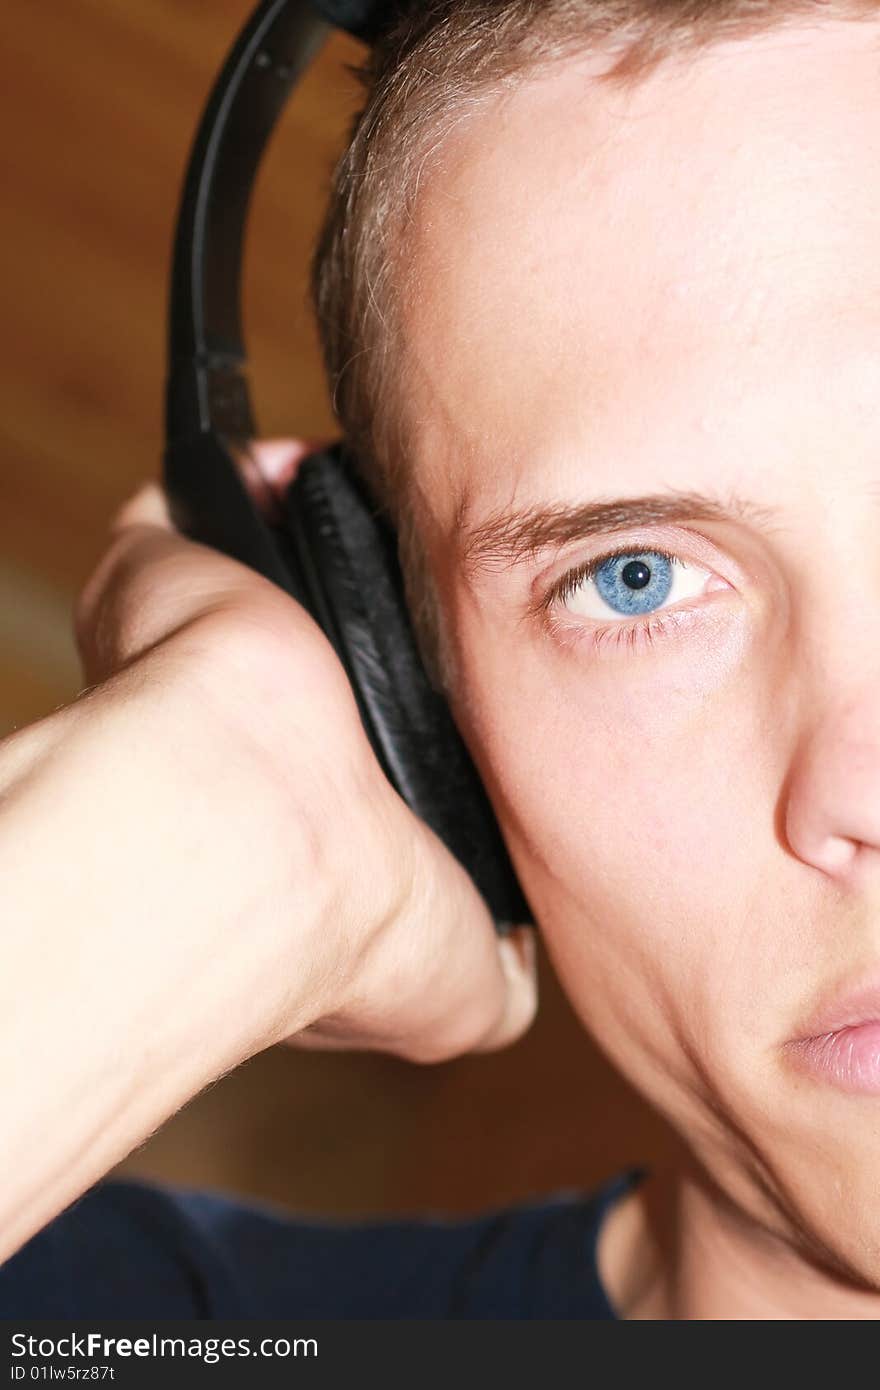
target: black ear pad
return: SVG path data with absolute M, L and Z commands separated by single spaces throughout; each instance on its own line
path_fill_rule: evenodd
M 307 607 L 334 646 L 350 679 L 371 744 L 391 783 L 416 814 L 430 826 L 470 874 L 501 929 L 533 918 L 514 872 L 487 795 L 443 697 L 431 686 L 419 654 L 408 616 L 394 533 L 369 498 L 343 444 L 305 459 L 287 493 L 284 506 L 285 540 Z

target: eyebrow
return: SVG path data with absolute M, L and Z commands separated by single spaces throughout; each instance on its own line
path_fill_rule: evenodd
M 688 521 L 744 521 L 768 530 L 778 526 L 780 515 L 777 509 L 732 495 L 725 500 L 697 492 L 672 491 L 635 497 L 600 500 L 574 505 L 560 504 L 497 512 L 475 527 L 461 526 L 458 532 L 458 547 L 466 572 L 473 578 L 483 571 L 537 557 L 542 551 L 599 533 L 609 533 L 643 526 Z

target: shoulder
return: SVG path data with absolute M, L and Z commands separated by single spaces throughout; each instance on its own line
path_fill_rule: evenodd
M 301 1219 L 265 1204 L 240 1202 L 218 1194 L 110 1181 L 92 1189 L 0 1269 L 0 1317 L 96 1317 L 505 1318 L 613 1318 L 597 1275 L 595 1255 L 598 1233 L 607 1210 L 638 1180 L 638 1173 L 624 1173 L 590 1195 L 568 1192 L 467 1218 L 427 1217 L 417 1219 L 345 1222 Z

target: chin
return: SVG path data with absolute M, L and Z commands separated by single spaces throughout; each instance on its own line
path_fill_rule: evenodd
M 773 1260 L 775 1251 L 781 1268 L 809 1284 L 809 1267 L 842 1289 L 880 1296 L 880 1202 L 877 1195 L 880 1170 L 880 1099 L 856 1096 L 794 1074 L 788 1066 L 781 1066 L 769 1087 L 765 1053 L 762 1061 L 742 1059 L 735 1078 L 730 1072 L 699 1104 L 669 1115 L 696 1159 L 709 1202 L 726 1215 L 734 1238 L 744 1235 Z
M 800 1126 L 792 1115 L 785 1139 L 776 1152 L 762 1145 L 761 1171 L 752 1185 L 760 1191 L 759 1200 L 773 1208 L 768 1225 L 783 1242 L 819 1271 L 852 1288 L 871 1294 L 880 1294 L 880 1204 L 877 1197 L 877 1177 L 880 1170 L 880 1101 L 873 1114 L 842 1114 L 838 1096 L 823 1115 L 819 1096 L 812 1096 L 814 1117 L 809 1126 Z

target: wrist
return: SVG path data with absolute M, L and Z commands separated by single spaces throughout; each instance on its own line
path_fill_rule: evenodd
M 315 643 L 294 640 L 285 603 L 286 627 L 276 633 L 269 617 L 245 623 L 222 612 L 203 619 L 187 633 L 187 662 L 199 689 L 197 701 L 224 730 L 224 739 L 247 763 L 266 796 L 258 817 L 260 828 L 273 842 L 262 846 L 278 887 L 265 895 L 271 908 L 260 921 L 268 933 L 269 976 L 261 1010 L 262 1047 L 283 1040 L 323 1018 L 349 1008 L 353 996 L 360 999 L 374 958 L 381 952 L 390 925 L 410 915 L 414 900 L 424 895 L 424 869 L 432 864 L 427 831 L 387 782 L 364 733 L 352 691 L 334 656 L 329 680 L 323 637 L 317 649 L 318 661 L 312 671 L 305 654 Z

